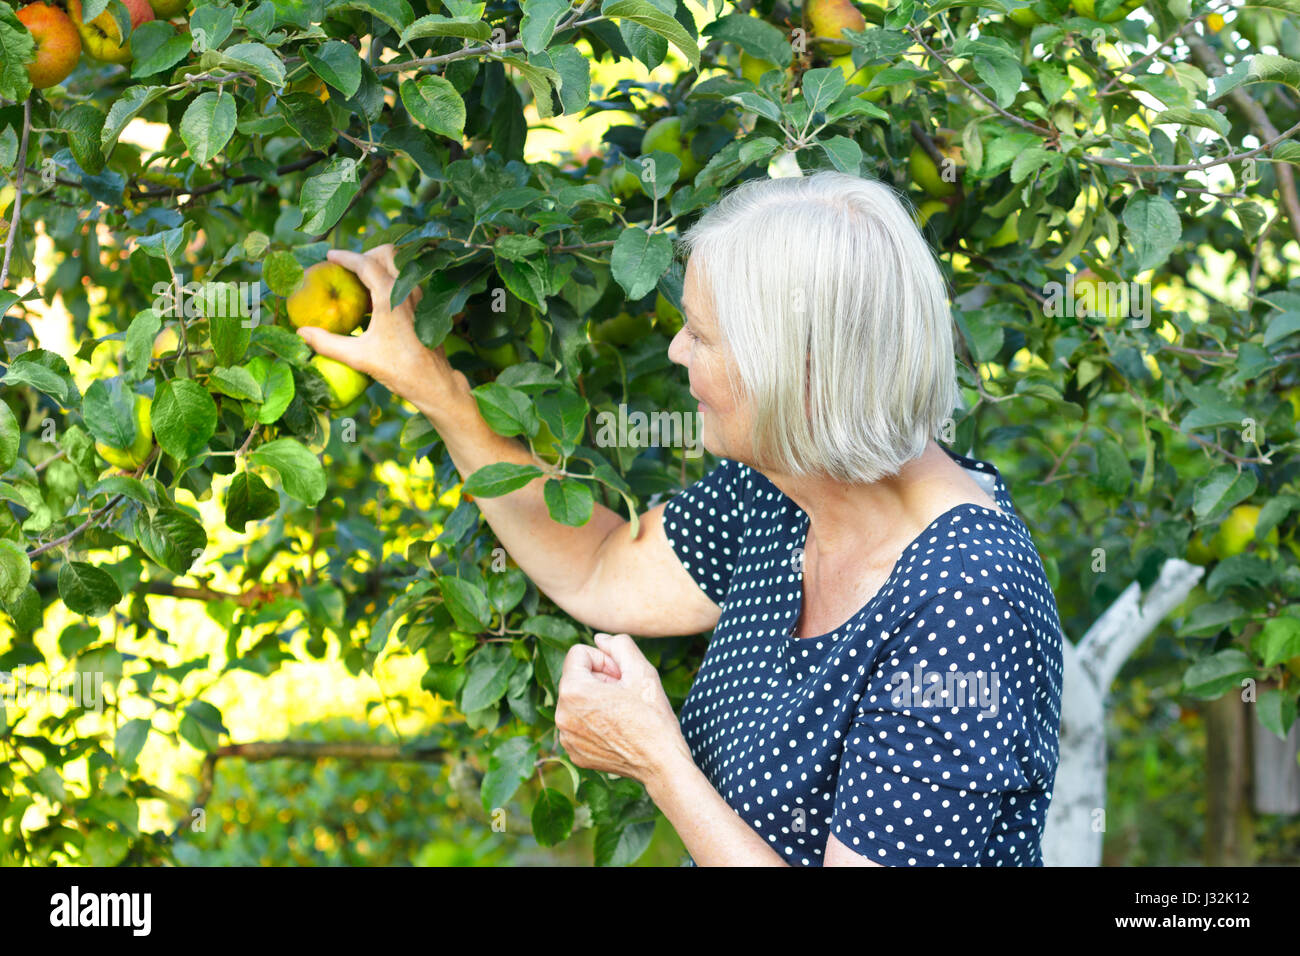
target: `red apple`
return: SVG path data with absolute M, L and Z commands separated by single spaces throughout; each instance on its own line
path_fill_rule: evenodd
M 18 10 L 17 17 L 31 33 L 36 45 L 35 59 L 26 66 L 32 86 L 42 89 L 56 85 L 64 80 L 76 66 L 82 45 L 79 33 L 72 19 L 62 10 L 43 2 L 29 4 Z

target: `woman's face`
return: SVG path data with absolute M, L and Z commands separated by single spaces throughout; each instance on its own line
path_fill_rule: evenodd
M 717 456 L 743 460 L 749 449 L 747 410 L 733 405 L 727 376 L 735 373 L 730 354 L 723 343 L 716 322 L 712 301 L 693 257 L 687 264 L 682 301 L 684 324 L 670 344 L 668 358 L 687 369 L 691 393 L 699 403 L 701 441 L 708 451 Z

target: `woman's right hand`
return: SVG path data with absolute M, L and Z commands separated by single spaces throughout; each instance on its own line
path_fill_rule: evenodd
M 315 352 L 340 362 L 377 380 L 395 394 L 414 402 L 419 397 L 451 387 L 457 374 L 446 358 L 442 347 L 430 351 L 418 338 L 414 329 L 414 309 L 423 293 L 417 288 L 395 309 L 389 306 L 393 286 L 398 275 L 392 244 L 384 244 L 361 254 L 344 250 L 329 250 L 326 259 L 352 271 L 369 290 L 373 306 L 370 321 L 360 335 L 339 335 L 314 326 L 301 326 L 297 332 Z

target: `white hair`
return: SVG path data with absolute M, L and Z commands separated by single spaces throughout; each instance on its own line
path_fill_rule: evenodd
M 681 238 L 711 296 L 720 334 L 731 353 L 744 391 L 752 400 L 755 461 L 793 475 L 822 475 L 846 482 L 867 483 L 897 473 L 904 463 L 922 454 L 958 402 L 951 314 L 936 257 L 895 192 L 884 183 L 828 170 L 807 176 L 747 181 L 730 191 Z

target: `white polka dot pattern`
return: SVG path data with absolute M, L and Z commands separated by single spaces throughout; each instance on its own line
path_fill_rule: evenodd
M 829 833 L 857 852 L 884 865 L 1042 865 L 1040 843 L 1058 760 L 1063 637 L 1055 601 L 1035 547 L 995 467 L 948 451 L 958 465 L 994 477 L 994 497 L 1003 514 L 974 504 L 957 505 L 936 519 L 906 548 L 879 592 L 845 624 L 828 634 L 802 639 L 791 636 L 802 605 L 801 551 L 806 541 L 808 516 L 761 473 L 729 459 L 666 504 L 663 525 L 674 551 L 703 591 L 723 609 L 679 719 L 696 763 L 736 812 L 793 865 L 820 866 Z

